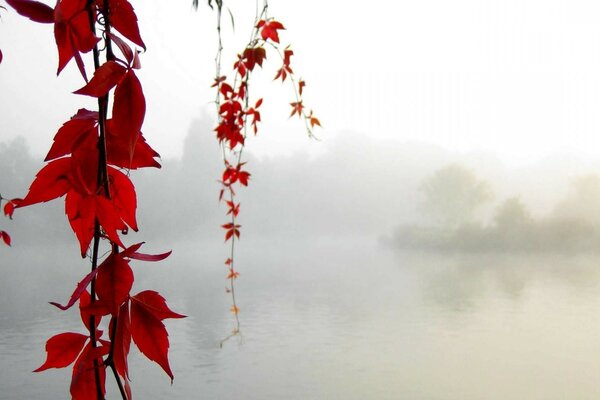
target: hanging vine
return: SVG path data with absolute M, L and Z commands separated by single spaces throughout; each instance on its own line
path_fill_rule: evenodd
M 281 63 L 273 79 L 284 83 L 288 79 L 293 89 L 294 99 L 290 104 L 291 108 L 290 118 L 296 115 L 303 120 L 309 137 L 314 137 L 313 130 L 316 126 L 322 126 L 312 110 L 307 111 L 304 105 L 303 95 L 306 82 L 301 79 L 297 79 L 291 65 L 291 58 L 294 54 L 290 46 L 281 47 L 279 33 L 285 29 L 284 24 L 268 16 L 268 2 L 264 0 L 261 7 L 257 1 L 256 13 L 250 38 L 242 52 L 237 54 L 237 60 L 233 63 L 232 78 L 228 79 L 226 75 L 222 75 L 222 67 L 221 62 L 224 49 L 221 32 L 221 24 L 223 1 L 216 0 L 218 47 L 215 59 L 216 73 L 213 85 L 216 91 L 215 104 L 219 122 L 215 130 L 217 139 L 222 150 L 224 169 L 219 181 L 221 186 L 218 199 L 226 204 L 228 221 L 221 226 L 225 231 L 225 242 L 229 242 L 228 255 L 224 263 L 227 269 L 226 277 L 228 284 L 226 291 L 231 297 L 231 311 L 236 319 L 231 335 L 227 336 L 221 343 L 236 335 L 240 332 L 239 308 L 236 298 L 235 282 L 239 275 L 235 254 L 236 242 L 240 239 L 241 226 L 237 221 L 241 205 L 236 196 L 236 192 L 240 186 L 248 186 L 251 174 L 246 168 L 247 162 L 242 160 L 249 133 L 257 136 L 261 115 L 259 109 L 263 103 L 262 97 L 251 102 L 250 87 L 251 76 L 257 71 L 257 66 L 262 68 L 267 56 L 267 49 L 274 51 Z M 208 0 L 208 5 L 212 7 L 212 1 Z

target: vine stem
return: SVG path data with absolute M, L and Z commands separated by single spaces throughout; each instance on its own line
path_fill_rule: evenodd
M 99 117 L 98 122 L 99 133 L 98 142 L 98 160 L 97 183 L 98 190 L 102 191 L 106 198 L 110 200 L 110 188 L 108 176 L 106 141 L 106 124 L 108 112 L 108 106 L 109 98 L 107 93 L 105 96 L 98 98 Z M 104 39 L 107 61 L 115 57 L 112 51 L 111 42 L 109 37 L 110 29 L 108 2 L 105 0 L 103 9 L 99 10 L 104 26 Z M 98 219 L 96 218 L 94 226 L 94 232 L 91 269 L 94 271 L 98 268 L 99 250 L 99 244 L 102 237 L 102 233 Z M 97 397 L 98 400 L 104 400 L 98 359 L 94 359 L 94 369 Z M 96 15 L 95 2 L 92 0 L 88 0 L 87 5 L 90 27 L 93 34 L 96 35 Z M 92 314 L 90 317 L 90 340 L 93 348 L 97 348 L 96 327 L 96 317 Z M 110 364 L 114 373 L 116 382 L 123 400 L 128 400 L 121 381 L 112 362 Z M 93 49 L 94 70 L 100 69 L 100 51 L 97 44 Z M 96 301 L 95 285 L 96 281 L 96 276 L 91 281 L 90 291 L 91 303 Z M 113 354 L 114 350 L 114 340 L 111 340 L 109 354 Z M 112 244 L 112 250 L 114 254 L 118 249 L 116 245 Z
M 220 341 L 220 348 L 228 340 L 240 333 L 239 309 L 237 306 L 235 282 L 235 256 L 236 234 L 231 236 L 229 263 L 230 274 L 228 291 L 231 295 L 232 307 L 235 319 L 235 326 L 232 333 Z M 266 18 L 268 6 L 268 0 L 263 0 L 262 9 L 259 5 L 259 0 L 255 1 L 255 19 L 248 43 L 246 47 L 250 47 L 256 42 L 258 35 L 258 20 Z M 221 18 L 222 16 L 221 3 L 217 3 L 218 7 L 217 12 L 217 20 L 218 50 L 215 58 L 216 76 L 217 81 L 221 75 L 221 67 L 222 52 L 224 48 L 222 40 L 221 27 Z M 246 92 L 244 100 L 244 107 L 247 111 L 249 104 L 249 78 L 252 71 L 248 71 L 245 77 L 243 77 L 240 84 L 245 86 Z M 241 164 L 242 155 L 245 147 L 243 143 L 238 151 L 231 149 L 229 150 L 237 160 L 236 165 Z M 225 185 L 224 190 L 228 190 L 229 200 L 233 204 L 235 195 L 230 183 Z M 217 90 L 217 94 L 215 100 L 217 115 L 220 115 L 221 97 L 220 91 Z M 247 137 L 247 115 L 243 115 L 243 135 L 244 141 Z M 222 144 L 221 148 L 224 162 L 227 166 L 228 159 L 226 144 Z M 231 220 L 232 227 L 236 225 L 236 215 L 232 211 Z M 235 89 L 239 82 L 238 80 L 239 74 L 236 74 L 233 85 Z

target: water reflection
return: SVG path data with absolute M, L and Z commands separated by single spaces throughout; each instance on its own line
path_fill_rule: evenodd
M 290 243 L 245 243 L 247 249 L 264 249 L 259 254 L 241 248 L 239 289 L 243 336 L 229 340 L 221 350 L 217 344 L 233 328 L 220 261 L 206 253 L 199 258 L 197 244 L 189 244 L 173 255 L 168 269 L 151 267 L 137 270 L 139 288 L 151 287 L 163 292 L 174 309 L 189 316 L 186 320 L 170 321 L 171 362 L 176 378 L 173 387 L 160 368 L 134 353 L 131 364 L 133 387 L 138 398 L 281 399 L 517 399 L 597 398 L 600 394 L 600 275 L 597 258 L 527 256 L 507 257 L 446 255 L 442 256 L 390 252 L 367 240 L 322 240 L 304 245 L 302 252 Z M 5 398 L 45 399 L 66 397 L 68 371 L 34 374 L 29 372 L 40 363 L 44 339 L 64 328 L 64 320 L 36 316 L 17 326 L 3 318 L 0 351 L 5 369 L 0 381 Z M 3 306 L 3 317 L 13 311 Z

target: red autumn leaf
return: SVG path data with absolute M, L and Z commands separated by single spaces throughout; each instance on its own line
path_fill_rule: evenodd
M 140 35 L 138 24 L 138 20 L 133 7 L 127 0 L 109 0 L 109 8 L 110 22 L 113 27 L 129 40 L 145 49 L 147 49 Z M 103 7 L 104 1 L 98 1 L 100 7 Z
M 23 199 L 12 199 L 7 202 L 4 207 L 4 214 L 11 219 L 13 215 L 14 211 L 14 210 L 17 205 Z
M 69 332 L 56 335 L 48 340 L 45 347 L 47 354 L 47 358 L 43 365 L 32 372 L 40 372 L 52 368 L 62 368 L 66 367 L 75 361 L 83 348 L 88 336 L 77 333 Z
M 227 204 L 229 208 L 227 214 L 227 215 L 232 214 L 236 218 L 239 213 L 240 203 L 237 204 L 237 206 L 234 202 L 230 201 L 226 201 L 226 205 Z
M 225 241 L 228 241 L 234 234 L 238 239 L 240 236 L 240 232 L 238 228 L 242 227 L 241 226 L 241 225 L 230 223 L 226 223 L 228 224 L 223 224 L 222 227 L 223 228 L 227 230 L 225 237 Z
M 134 71 L 130 69 L 116 87 L 114 95 L 111 130 L 113 134 L 119 137 L 119 141 L 126 144 L 129 154 L 129 159 L 132 160 L 145 115 L 146 106 L 144 96 L 141 85 Z
M 83 77 L 87 80 L 84 66 L 79 53 L 86 53 L 92 50 L 100 39 L 95 36 L 91 30 L 89 20 L 87 9 L 87 0 L 62 0 L 57 3 L 54 12 L 54 22 L 55 20 L 54 33 L 59 55 L 59 63 L 57 73 L 58 75 L 71 59 L 75 58 L 79 69 Z
M 68 309 L 74 305 L 78 301 L 82 294 L 82 293 L 86 291 L 87 287 L 96 275 L 98 270 L 99 269 L 94 269 L 89 273 L 78 283 L 67 304 L 64 306 L 56 302 L 51 302 L 49 303 L 64 311 Z
M 220 76 L 214 79 L 214 83 L 210 86 L 212 87 L 216 87 L 220 85 L 220 84 L 226 80 L 226 76 Z
M 310 110 L 310 112 L 308 116 L 309 121 L 311 125 L 311 128 L 315 126 L 319 126 L 320 128 L 321 124 L 320 121 L 315 116 L 314 118 L 313 110 Z
M 96 208 L 96 216 L 106 235 L 112 242 L 123 248 L 125 247 L 120 238 L 117 232 L 126 230 L 127 227 L 123 221 L 117 208 L 114 203 L 103 196 L 95 196 Z
M 36 176 L 29 189 L 28 193 L 24 199 L 17 204 L 17 207 L 23 207 L 42 202 L 47 202 L 64 195 L 72 188 L 69 179 L 69 175 L 71 168 L 71 159 L 67 157 L 50 162 L 36 174 Z
M 11 238 L 9 234 L 5 231 L 0 231 L 0 237 L 5 244 L 9 246 L 11 246 Z
M 243 56 L 245 60 L 246 67 L 251 71 L 255 68 L 255 64 L 261 66 L 262 68 L 263 62 L 266 58 L 266 51 L 264 47 L 258 47 L 254 48 L 246 48 L 244 51 Z
M 129 178 L 121 172 L 113 168 L 108 167 L 108 172 L 110 183 L 111 198 L 122 220 L 136 232 L 138 229 L 136 218 L 137 199 L 134 186 Z
M 145 303 L 131 300 L 131 322 L 130 328 L 133 341 L 142 353 L 149 359 L 157 363 L 165 371 L 172 381 L 174 377 L 169 365 L 168 356 L 169 341 L 167 332 L 164 325 L 161 321 Z
M 98 152 L 98 138 L 92 134 L 87 134 L 81 136 L 73 150 L 71 157 L 71 169 L 69 177 L 73 190 L 85 196 L 92 196 L 99 193 L 98 176 L 99 161 Z
M 105 63 L 96 70 L 93 77 L 87 85 L 76 91 L 73 93 L 76 94 L 85 95 L 98 98 L 106 95 L 123 77 L 127 71 L 125 67 L 115 61 L 110 60 Z
M 142 261 L 150 261 L 148 262 L 160 261 L 167 258 L 171 253 L 171 251 L 165 253 L 153 255 L 154 254 L 146 254 L 137 252 L 141 247 L 145 243 L 143 242 L 132 245 L 124 250 L 120 254 L 121 257 L 125 259 L 129 258 L 130 259 L 134 259 Z
M 306 85 L 305 81 L 301 79 L 300 79 L 298 83 L 298 88 L 299 94 L 301 97 L 303 93 L 303 89 Z
M 102 360 L 101 355 L 108 352 L 107 345 L 97 349 L 93 348 L 89 342 L 81 354 L 76 361 L 73 370 L 70 388 L 70 392 L 73 400 L 94 400 L 98 398 L 96 385 L 95 370 L 98 369 L 100 378 L 100 391 L 104 399 L 105 390 L 106 368 Z
M 227 279 L 235 279 L 239 276 L 239 272 L 236 271 L 232 269 L 229 269 L 229 272 L 226 278 Z
M 84 197 L 75 191 L 71 190 L 67 195 L 65 201 L 65 211 L 72 229 L 74 232 L 80 244 L 81 255 L 84 257 L 94 235 L 94 229 L 96 213 L 95 209 L 96 205 L 93 196 L 86 196 Z
M 3 54 L 1 50 L 0 51 L 0 64 L 2 62 L 3 58 Z
M 80 295 L 79 302 L 79 306 L 80 316 L 82 321 L 88 330 L 90 329 L 90 324 L 91 316 L 95 316 L 95 327 L 97 328 L 101 322 L 102 316 L 110 314 L 110 312 L 106 306 L 100 301 L 96 299 L 92 304 L 91 297 L 90 293 L 86 290 Z
M 262 20 L 256 25 L 260 30 L 261 35 L 262 39 L 266 41 L 266 40 L 270 39 L 274 42 L 279 43 L 278 30 L 285 30 L 284 26 L 279 22 L 274 20 L 268 21 Z
M 98 272 L 96 280 L 96 289 L 98 297 L 103 303 L 107 305 L 113 316 L 117 314 L 123 303 L 127 300 L 134 281 L 134 276 L 130 266 L 119 254 L 113 254 L 106 259 L 98 268 Z
M 26 17 L 35 22 L 44 23 L 54 23 L 54 10 L 47 5 L 36 1 L 26 0 L 6 0 L 7 3 L 13 8 L 21 15 Z
M 293 102 L 289 104 L 292 106 L 292 111 L 290 115 L 290 118 L 296 114 L 300 117 L 302 116 L 304 107 L 301 100 L 298 102 Z
M 173 312 L 167 305 L 165 300 L 158 292 L 150 290 L 145 290 L 132 297 L 132 301 L 143 305 L 144 308 L 154 315 L 157 319 L 162 320 L 170 318 L 184 318 L 187 316 Z
M 242 185 L 247 186 L 248 186 L 248 183 L 250 175 L 248 172 L 239 170 L 238 173 L 238 179 Z
M 98 113 L 84 109 L 80 109 L 69 121 L 65 122 L 57 132 L 54 138 L 54 142 L 44 161 L 50 161 L 57 158 L 71 153 L 83 142 L 90 139 L 87 136 L 97 137 L 97 131 L 96 129 L 98 117 Z
M 107 162 L 118 167 L 129 169 L 134 169 L 146 167 L 154 167 L 159 168 L 162 166 L 154 159 L 161 156 L 149 146 L 140 131 L 132 156 L 128 137 L 119 136 L 113 129 L 113 119 L 107 120 L 106 140 L 107 152 Z
M 128 370 L 128 364 L 127 360 L 130 348 L 131 340 L 129 306 L 129 302 L 125 302 L 121 307 L 119 311 L 116 327 L 116 332 L 113 332 L 113 323 L 109 323 L 109 332 L 111 337 L 114 337 L 113 346 L 114 346 L 113 355 L 114 366 L 119 374 L 121 376 L 127 381 L 129 373 Z
M 122 39 L 116 35 L 111 32 L 110 31 L 109 36 L 109 37 L 117 46 L 118 47 L 125 58 L 127 62 L 127 65 L 131 66 L 134 60 L 134 53 L 130 46 Z

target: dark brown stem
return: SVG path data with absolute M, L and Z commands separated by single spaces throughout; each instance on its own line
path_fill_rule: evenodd
M 107 164 L 106 141 L 106 125 L 108 110 L 108 94 L 98 99 L 99 116 L 98 123 L 99 132 L 98 143 L 98 160 L 97 183 L 99 193 L 103 193 L 105 197 L 110 198 L 110 191 Z M 100 225 L 98 220 L 96 219 L 95 223 L 92 256 L 92 272 L 98 267 L 99 251 L 99 245 L 102 234 Z M 89 18 L 90 28 L 95 36 L 96 32 L 96 15 L 95 2 L 92 0 L 88 0 L 87 6 Z M 94 359 L 95 380 L 98 400 L 104 400 L 98 360 Z M 92 347 L 97 347 L 96 328 L 96 316 L 90 315 L 90 339 Z M 100 66 L 100 51 L 98 46 L 94 46 L 93 52 L 94 66 L 96 71 Z M 115 369 L 111 361 L 111 367 L 115 373 L 115 377 L 123 400 L 127 400 L 127 397 Z M 109 27 L 108 12 L 108 2 L 104 1 L 104 9 L 102 10 L 105 26 Z M 107 53 L 107 58 L 113 57 L 110 41 L 108 34 L 105 38 Z M 96 301 L 95 284 L 95 277 L 92 279 L 90 292 L 92 303 Z M 113 342 L 111 339 L 111 355 L 113 351 Z

